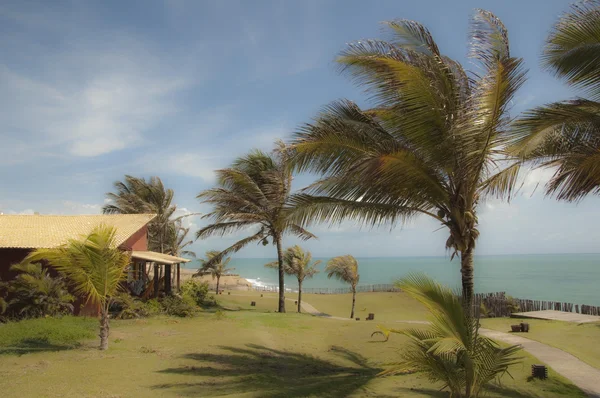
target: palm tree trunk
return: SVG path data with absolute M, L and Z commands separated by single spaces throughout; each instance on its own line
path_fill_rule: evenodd
M 276 241 L 278 260 L 279 284 L 279 297 L 278 312 L 285 313 L 285 298 L 284 277 L 283 254 L 282 246 L 281 237 L 282 236 L 278 235 L 275 237 Z
M 461 252 L 461 263 L 462 285 L 462 293 L 463 305 L 467 313 L 473 315 L 473 309 L 474 281 L 473 248 L 469 246 L 465 251 Z
M 109 325 L 108 310 L 108 304 L 102 304 L 101 308 L 100 325 L 100 335 L 99 333 L 100 341 L 100 345 L 99 350 L 107 350 L 108 348 Z
M 302 281 L 300 280 L 298 280 L 298 310 L 297 308 L 298 313 L 301 313 L 301 308 L 302 290 Z
M 217 276 L 216 292 L 217 296 L 219 294 L 219 290 L 220 276 Z
M 353 294 L 352 299 L 352 305 L 350 318 L 353 319 L 354 317 L 355 304 L 356 288 L 355 286 L 352 286 L 352 290 Z

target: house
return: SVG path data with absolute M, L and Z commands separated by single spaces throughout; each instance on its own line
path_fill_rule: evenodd
M 151 214 L 75 215 L 71 216 L 53 215 L 39 215 L 0 215 L 0 280 L 8 281 L 16 276 L 10 269 L 11 265 L 21 262 L 31 251 L 40 248 L 55 248 L 67 243 L 70 239 L 80 239 L 88 235 L 96 227 L 102 224 L 114 227 L 116 231 L 116 246 L 122 250 L 130 252 L 132 261 L 128 274 L 127 283 L 131 291 L 157 296 L 161 287 L 167 292 L 171 292 L 174 273 L 176 273 L 176 287 L 180 288 L 180 264 L 189 262 L 189 259 L 148 251 L 148 223 L 154 219 L 155 215 Z M 80 302 L 76 304 L 76 314 L 94 314 L 96 309 L 85 306 Z M 150 275 L 151 270 L 155 271 Z

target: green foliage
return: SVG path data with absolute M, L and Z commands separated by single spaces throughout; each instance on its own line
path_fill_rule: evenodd
M 565 79 L 569 85 L 583 89 L 588 98 L 578 98 L 549 104 L 526 111 L 513 125 L 513 146 L 512 151 L 528 164 L 537 167 L 554 167 L 556 171 L 546 186 L 546 194 L 551 195 L 555 194 L 558 200 L 577 201 L 589 194 L 600 194 L 600 82 L 600 0 L 590 0 L 572 5 L 570 11 L 562 15 L 549 34 L 543 56 L 543 64 L 556 75 Z
M 6 291 L 7 300 L 6 305 L 6 316 L 13 319 L 34 318 L 46 316 L 55 316 L 68 314 L 72 313 L 74 297 L 68 292 L 67 287 L 62 277 L 51 277 L 48 271 L 39 264 L 24 263 L 11 266 L 11 270 L 19 273 L 11 282 L 2 283 Z
M 520 307 L 517 301 L 511 296 L 506 296 L 507 304 L 509 310 L 511 314 L 512 313 L 520 312 Z
M 296 171 L 321 174 L 322 178 L 313 184 L 304 193 L 292 196 L 294 220 L 302 225 L 314 222 L 338 223 L 345 219 L 352 219 L 369 226 L 384 224 L 391 227 L 420 215 L 431 217 L 448 229 L 447 249 L 462 256 L 464 294 L 469 300 L 472 296 L 472 254 L 479 234 L 477 213 L 478 205 L 485 196 L 512 191 L 515 184 L 514 173 L 501 173 L 511 162 L 497 162 L 507 155 L 509 116 L 508 110 L 515 93 L 525 80 L 522 60 L 510 55 L 507 29 L 495 15 L 483 10 L 476 10 L 471 25 L 471 43 L 470 56 L 478 67 L 477 73 L 468 74 L 459 63 L 443 55 L 430 33 L 423 25 L 413 21 L 399 20 L 386 23 L 391 40 L 363 40 L 350 44 L 338 57 L 339 68 L 367 92 L 372 102 L 372 109 L 363 109 L 350 100 L 337 101 L 325 107 L 314 121 L 301 127 L 291 144 L 290 163 Z
M 197 306 L 201 306 L 205 305 L 205 301 L 208 293 L 208 283 L 193 279 L 189 279 L 181 286 L 181 290 L 183 297 L 189 297 Z
M 94 337 L 97 324 L 97 320 L 86 317 L 63 316 L 59 318 L 47 318 L 29 319 L 16 322 L 8 322 L 0 327 L 0 353 L 10 353 L 19 354 L 47 349 L 51 350 L 71 348 L 78 346 L 82 340 L 90 339 Z
M 146 317 L 156 314 L 160 311 L 160 306 L 157 311 L 152 304 L 148 304 L 139 299 L 132 296 L 126 292 L 120 292 L 112 298 L 109 310 L 112 314 L 113 318 L 118 319 L 130 319 Z
M 159 300 L 157 299 L 152 299 L 148 300 L 144 303 L 147 309 L 147 310 L 150 315 L 154 315 L 158 314 L 162 311 L 162 307 Z
M 160 302 L 162 309 L 164 313 L 171 316 L 186 317 L 192 317 L 197 313 L 199 309 L 196 304 L 193 298 L 189 296 L 180 296 L 174 295 L 164 297 Z
M 327 273 L 328 278 L 334 277 L 339 280 L 344 282 L 350 284 L 354 291 L 360 279 L 360 276 L 358 272 L 358 262 L 353 256 L 349 255 L 344 256 L 340 256 L 333 258 L 328 261 L 324 272 Z
M 519 362 L 521 358 L 514 356 L 520 349 L 519 345 L 502 348 L 492 340 L 478 334 L 479 320 L 465 312 L 460 297 L 454 294 L 450 289 L 439 284 L 427 277 L 419 275 L 412 275 L 398 282 L 397 286 L 427 307 L 430 313 L 431 325 L 427 329 L 385 330 L 381 333 L 387 338 L 390 333 L 400 333 L 410 338 L 409 345 L 403 350 L 400 360 L 381 374 L 384 375 L 408 372 L 422 372 L 432 381 L 442 383 L 444 388 L 448 388 L 453 396 L 468 398 L 477 397 L 482 393 L 486 384 L 501 377 L 508 372 L 508 367 Z
M 312 259 L 312 255 L 309 251 L 305 252 L 300 246 L 296 245 L 295 246 L 287 248 L 283 255 L 284 272 L 288 275 L 295 276 L 301 283 L 306 277 L 311 278 L 320 271 L 316 268 L 321 262 L 320 259 L 311 264 Z M 268 268 L 278 268 L 278 262 L 271 262 L 264 265 Z

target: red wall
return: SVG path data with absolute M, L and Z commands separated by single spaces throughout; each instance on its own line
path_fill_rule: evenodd
M 120 247 L 125 250 L 129 250 L 146 251 L 148 250 L 147 235 L 147 225 L 142 228 L 125 241 Z

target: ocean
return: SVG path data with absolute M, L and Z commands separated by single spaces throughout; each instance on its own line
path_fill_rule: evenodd
M 600 254 L 546 254 L 542 255 L 513 255 L 475 256 L 475 290 L 482 293 L 503 291 L 512 296 L 527 299 L 569 302 L 576 304 L 600 305 Z M 358 258 L 361 285 L 390 283 L 411 272 L 422 272 L 442 283 L 454 288 L 460 288 L 460 262 L 456 257 L 452 262 L 449 257 L 404 257 L 382 258 Z M 277 286 L 277 270 L 264 268 L 264 264 L 276 260 L 267 258 L 234 258 L 230 261 L 230 267 L 235 267 L 234 273 L 238 273 L 256 286 Z M 320 272 L 314 278 L 305 280 L 303 286 L 323 288 L 332 287 L 342 287 L 347 285 L 333 279 L 329 280 L 324 273 Z M 294 277 L 286 276 L 286 289 L 295 290 L 297 282 Z M 314 258 L 324 262 L 318 267 L 322 271 L 328 258 Z

